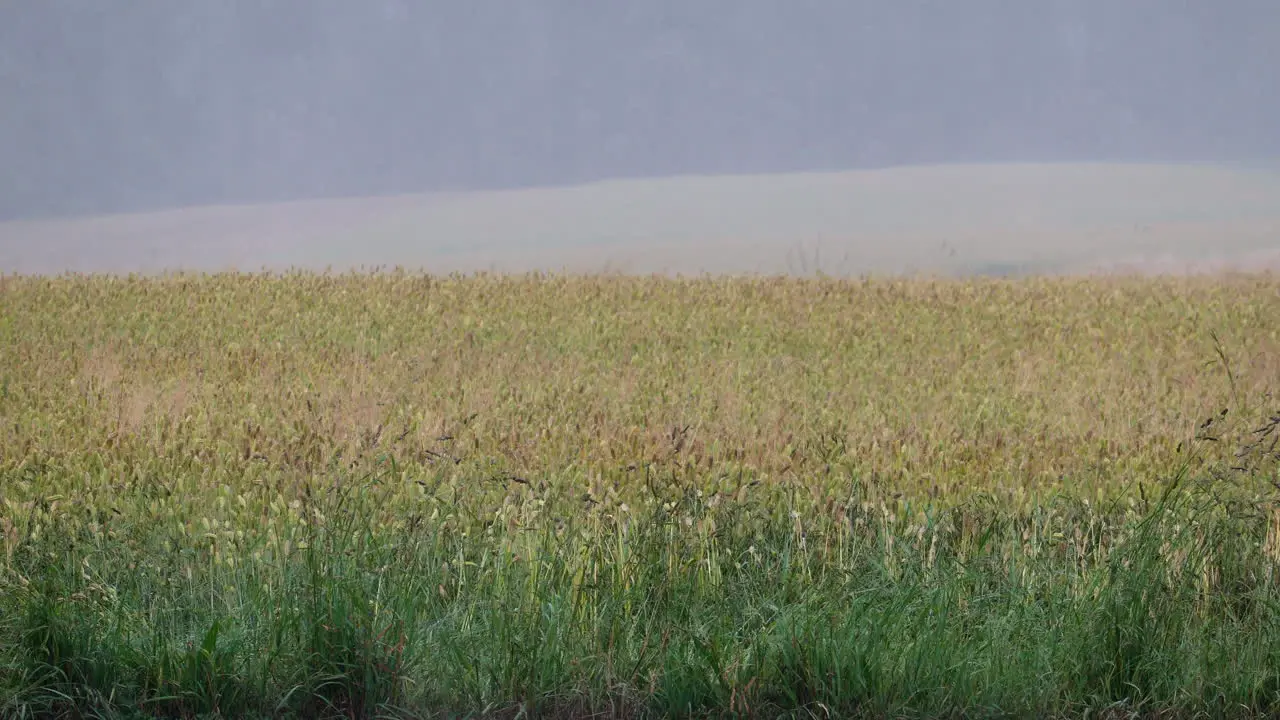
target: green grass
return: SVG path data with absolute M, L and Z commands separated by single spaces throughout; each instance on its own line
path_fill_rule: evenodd
M 1280 712 L 1280 516 L 1273 402 L 1277 290 L 1274 279 L 909 282 L 411 277 L 406 276 L 6 279 L 0 290 L 0 717 L 516 717 L 1261 716 Z
M 169 528 L 117 525 L 111 540 L 52 525 L 15 553 L 3 597 L 6 716 L 148 713 L 163 716 L 421 716 L 444 710 L 565 716 L 591 712 L 619 716 L 864 716 L 969 714 L 1023 716 L 1072 715 L 1092 711 L 1232 715 L 1273 712 L 1280 697 L 1280 632 L 1273 516 L 1252 517 L 1193 484 L 1144 505 L 1101 510 L 1066 501 L 1021 515 L 978 505 L 945 510 L 858 504 L 854 484 L 846 507 L 831 516 L 788 511 L 786 490 L 758 490 L 724 502 L 670 489 L 641 512 L 556 514 L 580 500 L 540 496 L 454 526 L 426 514 L 471 509 L 422 492 L 423 513 L 392 532 L 370 527 L 392 491 L 379 478 L 352 479 L 314 491 L 297 515 L 312 518 L 292 551 L 275 552 L 269 540 L 245 541 L 225 530 L 181 539 Z

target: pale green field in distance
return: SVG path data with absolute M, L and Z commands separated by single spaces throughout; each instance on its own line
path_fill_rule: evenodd
M 792 273 L 862 274 L 1067 272 L 1116 268 L 1171 271 L 1209 267 L 1280 268 L 1280 174 L 1274 170 L 1223 166 L 1108 164 L 1009 164 L 914 167 L 854 172 L 620 180 L 573 187 L 313 201 L 255 206 L 208 207 L 94 218 L 0 223 L 0 271 L 22 273 L 99 272 L 400 266 L 434 272 L 547 271 L 654 273 Z

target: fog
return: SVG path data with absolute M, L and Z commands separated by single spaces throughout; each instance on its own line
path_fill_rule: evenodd
M 519 236 L 511 254 L 541 252 L 579 224 L 602 236 L 628 229 L 632 256 L 649 242 L 635 229 L 652 227 L 654 247 L 697 244 L 700 227 L 712 254 L 737 227 L 675 222 L 677 210 L 709 192 L 718 218 L 740 211 L 750 226 L 789 214 L 770 208 L 768 197 L 824 191 L 832 209 L 863 205 L 877 169 L 906 167 L 1063 166 L 1167 168 L 1171 181 L 1150 180 L 1142 217 L 1115 217 L 1114 229 L 1178 223 L 1183 245 L 1200 236 L 1205 253 L 1246 234 L 1249 252 L 1265 250 L 1277 226 L 1248 208 L 1280 203 L 1276 182 L 1280 156 L 1280 4 L 1272 0 L 886 1 L 757 0 L 605 2 L 461 0 L 219 0 L 215 2 L 52 0 L 6 0 L 0 11 L 0 222 L 0 270 L 113 269 L 183 266 L 421 261 L 481 240 L 473 228 L 486 221 L 487 264 L 505 256 L 500 235 Z M 900 218 L 936 219 L 917 249 L 936 251 L 953 221 L 936 202 L 973 183 L 962 176 L 940 186 L 934 174 L 919 193 L 898 177 Z M 1017 248 L 1041 242 L 1070 248 L 1085 236 L 1061 224 L 1036 226 L 998 216 L 1011 201 L 1010 181 L 988 181 L 994 233 L 1022 232 Z M 1065 182 L 1055 175 L 1036 187 L 1053 188 L 1056 216 L 1099 205 L 1084 194 L 1124 179 Z M 1181 217 L 1152 215 L 1151 207 L 1177 209 L 1189 187 L 1235 187 L 1189 227 Z M 361 232 L 409 206 L 416 220 L 393 242 L 361 258 Z M 855 216 L 810 238 L 798 224 L 791 245 L 815 242 L 867 244 L 871 231 Z M 317 217 L 364 218 L 325 241 L 347 243 L 342 252 L 314 254 Z M 727 204 L 725 190 L 688 182 L 732 176 L 756 178 L 740 209 Z M 464 221 L 431 215 L 461 193 L 481 215 Z M 172 210 L 212 205 L 260 206 L 232 220 Z M 592 217 L 586 203 L 630 209 L 626 228 Z M 839 191 L 806 186 L 813 178 L 857 170 Z M 325 198 L 385 197 L 360 206 L 329 206 Z M 533 234 L 516 231 L 553 214 L 559 223 Z M 788 243 L 787 227 L 775 222 L 773 234 L 754 243 Z M 82 219 L 124 213 L 135 219 L 108 226 Z M 1185 168 L 1208 168 L 1214 177 L 1184 182 Z M 779 265 L 782 245 L 768 245 L 769 267 Z M 492 212 L 510 213 L 512 225 L 494 227 Z M 518 201 L 499 191 L 542 188 Z M 599 187 L 632 194 L 601 200 Z M 575 196 L 548 189 L 587 184 Z

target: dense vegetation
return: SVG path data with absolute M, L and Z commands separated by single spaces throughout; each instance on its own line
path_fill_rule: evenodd
M 847 716 L 867 715 L 1266 714 L 1280 709 L 1280 512 L 1275 504 L 1280 283 L 1276 278 L 915 280 L 432 277 L 392 274 L 342 275 L 2 278 L 0 296 L 0 716 L 420 716 L 433 714 Z

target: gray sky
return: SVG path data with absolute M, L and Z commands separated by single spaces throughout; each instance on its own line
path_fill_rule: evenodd
M 1280 157 L 1280 3 L 1273 0 L 879 0 L 757 0 L 602 2 L 583 0 L 128 0 L 4 0 L 0 13 L 0 220 L 153 209 L 186 205 L 461 189 L 528 187 L 622 177 L 864 168 L 919 163 L 1067 160 L 1271 162 Z

